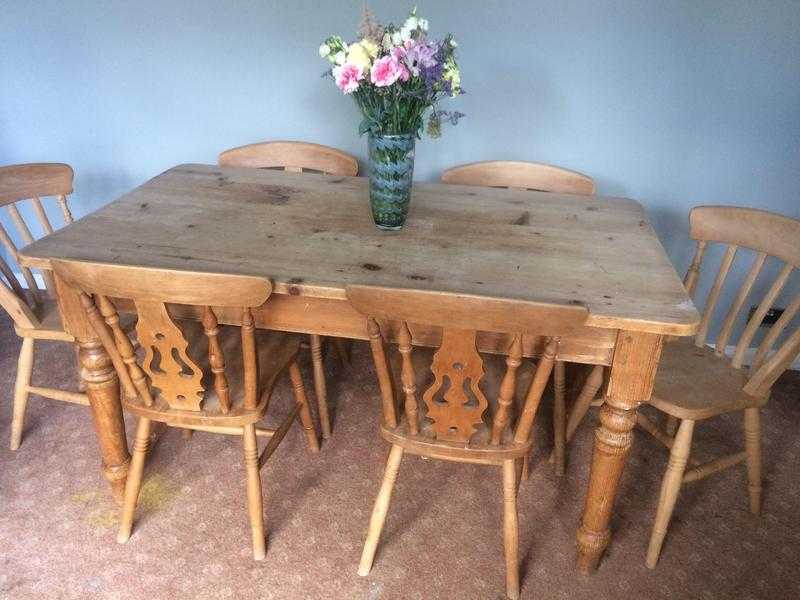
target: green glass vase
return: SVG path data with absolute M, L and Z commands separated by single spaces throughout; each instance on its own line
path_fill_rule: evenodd
M 378 228 L 386 230 L 400 230 L 405 222 L 409 207 L 412 185 L 415 148 L 415 138 L 414 134 L 404 135 L 371 135 L 368 139 L 368 162 L 370 202 L 374 223 Z

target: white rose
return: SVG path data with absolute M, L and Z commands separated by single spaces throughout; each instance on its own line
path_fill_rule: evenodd
M 419 26 L 419 19 L 414 15 L 408 17 L 403 26 L 403 29 L 407 29 L 411 31 L 416 30 Z
M 411 40 L 411 35 L 413 30 L 408 28 L 404 25 L 400 32 L 401 41 L 404 42 Z
M 341 65 L 345 63 L 346 57 L 346 53 L 343 51 L 338 51 L 334 57 L 334 61 L 337 65 Z
M 393 46 L 398 46 L 402 45 L 403 41 L 402 37 L 401 32 L 397 31 L 393 33 L 391 39 Z
M 418 22 L 419 29 L 423 31 L 428 31 L 429 25 L 428 20 L 426 19 L 419 19 Z
M 330 53 L 330 49 L 328 45 L 326 44 L 322 44 L 319 48 L 319 53 L 320 57 L 324 58 L 328 57 Z

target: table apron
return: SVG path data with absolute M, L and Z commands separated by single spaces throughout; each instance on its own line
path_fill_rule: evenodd
M 273 294 L 265 304 L 252 310 L 257 328 L 367 340 L 366 317 L 357 311 L 345 300 L 296 295 Z M 559 360 L 588 364 L 610 365 L 613 357 L 613 346 L 617 331 L 586 327 L 579 335 L 561 338 Z M 511 335 L 491 332 L 479 332 L 477 342 L 479 351 L 496 354 L 506 354 L 511 341 Z M 410 323 L 414 345 L 436 347 L 441 343 L 441 328 Z M 544 337 L 526 334 L 523 338 L 523 354 L 528 357 L 539 356 L 544 348 Z M 219 322 L 236 325 L 241 323 L 241 310 L 220 307 L 215 309 Z M 171 305 L 170 310 L 175 318 L 201 319 L 200 308 L 182 305 Z M 380 320 L 381 330 L 388 341 L 396 342 L 400 322 Z M 120 309 L 124 310 L 124 302 L 115 301 Z

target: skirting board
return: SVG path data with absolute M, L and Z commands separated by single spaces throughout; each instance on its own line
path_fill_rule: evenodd
M 744 357 L 744 364 L 748 366 L 750 365 L 753 357 L 757 349 L 755 348 L 749 348 Z M 42 288 L 44 288 L 44 281 L 40 273 L 33 273 L 34 277 L 38 285 Z M 800 356 L 790 367 L 791 370 L 800 370 Z M 15 273 L 15 274 L 23 287 L 28 287 L 21 273 Z M 731 357 L 735 350 L 735 346 L 731 345 L 726 347 L 726 354 Z M 715 344 L 708 344 L 708 347 L 715 348 Z

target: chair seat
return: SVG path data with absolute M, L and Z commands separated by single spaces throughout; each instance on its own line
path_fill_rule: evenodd
M 195 321 L 178 321 L 189 344 L 187 354 L 204 373 L 202 383 L 205 390 L 200 411 L 178 410 L 171 408 L 162 396 L 154 397 L 154 406 L 147 407 L 138 398 L 125 400 L 125 407 L 137 415 L 172 425 L 241 426 L 256 422 L 261 419 L 266 411 L 273 386 L 278 376 L 290 363 L 300 350 L 301 336 L 282 332 L 257 330 L 256 337 L 260 398 L 255 409 L 245 409 L 243 405 L 244 399 L 243 365 L 240 347 L 240 328 L 235 326 L 220 326 L 218 338 L 225 361 L 225 373 L 227 378 L 231 408 L 228 413 L 221 413 L 219 398 L 214 388 L 213 377 L 208 359 L 207 347 L 208 343 L 201 324 Z
M 658 409 L 679 419 L 699 420 L 751 407 L 759 407 L 766 403 L 768 396 L 754 397 L 741 391 L 747 380 L 746 370 L 733 368 L 727 358 L 717 356 L 710 347 L 696 347 L 691 339 L 683 339 L 678 341 L 665 344 L 663 350 L 650 403 Z
M 42 298 L 42 302 L 38 305 L 34 305 L 29 299 L 28 306 L 34 306 L 34 314 L 39 321 L 37 328 L 27 328 L 15 327 L 16 333 L 21 337 L 62 341 L 73 342 L 75 338 L 70 334 L 65 332 L 63 326 L 57 303 L 54 299 L 48 298 Z
M 513 442 L 513 427 L 515 422 L 514 417 L 506 428 L 500 445 L 489 445 L 489 438 L 491 431 L 488 425 L 490 416 L 497 411 L 500 384 L 506 367 L 504 357 L 482 354 L 485 374 L 479 385 L 489 404 L 484 415 L 484 422 L 479 425 L 468 443 L 437 440 L 429 419 L 425 418 L 427 407 L 422 398 L 425 391 L 433 381 L 433 375 L 429 367 L 435 349 L 414 347 L 412 357 L 416 379 L 420 429 L 419 434 L 413 435 L 409 432 L 403 411 L 403 402 L 399 402 L 398 427 L 392 428 L 382 425 L 380 434 L 388 442 L 402 447 L 408 452 L 440 459 L 485 464 L 500 464 L 505 460 L 524 456 L 529 453 L 532 445 L 530 441 L 519 443 Z M 515 403 L 516 408 L 521 406 L 535 370 L 534 366 L 530 360 L 524 358 L 517 372 Z M 399 353 L 391 352 L 390 365 L 395 382 L 394 389 L 401 390 Z

